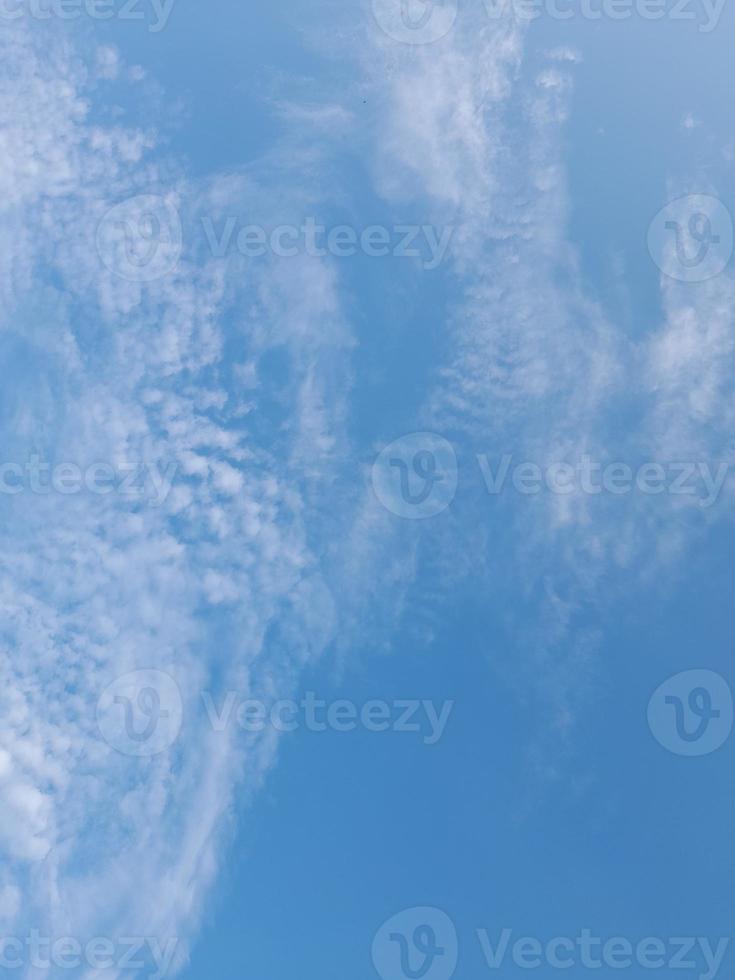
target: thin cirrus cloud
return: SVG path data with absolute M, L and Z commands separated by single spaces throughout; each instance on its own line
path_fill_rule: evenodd
M 126 71 L 117 53 L 73 48 L 52 29 L 20 21 L 3 30 L 3 237 L 0 248 L 6 376 L 3 431 L 6 459 L 24 462 L 33 455 L 45 461 L 170 473 L 169 490 L 154 503 L 110 495 L 24 493 L 3 497 L 4 543 L 0 582 L 4 633 L 0 662 L 0 783 L 4 802 L 0 826 L 0 924 L 5 935 L 91 936 L 152 935 L 178 938 L 174 964 L 182 966 L 205 891 L 216 871 L 221 843 L 230 833 L 235 787 L 256 788 L 277 750 L 272 734 L 246 743 L 231 730 L 215 733 L 204 723 L 199 694 L 219 682 L 245 690 L 289 692 L 303 664 L 324 650 L 335 630 L 334 601 L 314 548 L 326 517 L 308 501 L 345 449 L 345 401 L 349 386 L 350 329 L 342 312 L 335 270 L 318 258 L 300 257 L 285 272 L 275 260 L 261 264 L 255 277 L 240 256 L 218 257 L 185 240 L 183 257 L 168 274 L 148 283 L 122 278 L 106 267 L 94 245 L 100 220 L 118 202 L 155 191 L 190 224 L 222 209 L 304 210 L 295 190 L 288 202 L 269 178 L 271 159 L 248 174 L 220 176 L 194 186 L 157 148 L 155 134 L 100 119 L 91 109 L 105 85 Z M 178 683 L 185 712 L 181 735 L 169 752 L 143 761 L 117 752 L 100 738 L 95 711 L 101 692 L 119 676 L 141 669 L 166 671 Z M 274 154 L 282 174 L 298 165 L 303 149 L 293 141 Z M 281 369 L 275 377 L 267 359 L 277 355 Z
M 578 253 L 569 236 L 569 199 L 562 146 L 579 55 L 569 47 L 549 50 L 546 65 L 533 72 L 525 62 L 524 27 L 510 19 L 487 20 L 480 4 L 464 9 L 451 30 L 434 43 L 414 46 L 394 43 L 375 27 L 367 61 L 382 113 L 375 123 L 373 166 L 376 186 L 388 201 L 412 195 L 437 219 L 456 223 L 449 273 L 451 302 L 444 349 L 431 395 L 416 408 L 417 428 L 443 433 L 462 451 L 461 465 L 476 469 L 475 453 L 488 454 L 497 464 L 504 452 L 543 466 L 588 455 L 601 461 L 699 461 L 715 468 L 733 460 L 727 433 L 731 431 L 732 281 L 724 274 L 692 289 L 664 275 L 660 279 L 663 322 L 650 321 L 643 340 L 634 343 L 609 317 L 583 280 Z M 729 518 L 725 502 L 705 512 L 696 497 L 664 495 L 619 499 L 607 494 L 488 500 L 479 481 L 474 493 L 462 494 L 436 529 L 413 528 L 415 550 L 444 586 L 475 584 L 479 601 L 490 604 L 509 625 L 507 655 L 494 654 L 496 665 L 547 707 L 552 726 L 567 740 L 590 686 L 599 683 L 598 636 L 588 626 L 591 611 L 621 600 L 655 576 L 675 575 L 676 561 L 717 521 Z M 707 187 L 695 179 L 690 187 L 667 187 L 669 199 Z M 641 239 L 651 216 L 641 215 Z
M 572 627 L 587 605 L 602 602 L 602 578 L 616 572 L 618 594 L 665 528 L 682 548 L 694 534 L 680 522 L 681 501 L 655 498 L 621 512 L 610 499 L 550 499 L 530 509 L 503 502 L 504 527 L 468 494 L 436 525 L 395 521 L 369 493 L 348 495 L 327 513 L 323 489 L 337 484 L 345 459 L 364 459 L 349 437 L 355 342 L 340 272 L 328 258 L 264 259 L 256 269 L 236 253 L 217 258 L 198 235 L 169 274 L 146 284 L 121 278 L 102 263 L 93 243 L 100 220 L 116 203 L 155 191 L 192 228 L 209 214 L 257 213 L 273 223 L 297 222 L 330 192 L 322 177 L 334 135 L 351 135 L 369 158 L 374 186 L 386 201 L 416 199 L 430 221 L 457 226 L 446 280 L 453 300 L 428 396 L 414 406 L 413 427 L 445 433 L 464 454 L 509 451 L 541 463 L 582 455 L 711 453 L 727 450 L 731 398 L 723 361 L 732 356 L 731 285 L 723 276 L 693 293 L 662 279 L 664 319 L 638 347 L 622 336 L 580 283 L 580 265 L 568 235 L 568 195 L 561 148 L 577 56 L 570 48 L 550 51 L 546 66 L 529 78 L 524 63 L 524 27 L 507 19 L 465 18 L 443 39 L 424 48 L 396 45 L 371 22 L 366 45 L 360 37 L 359 66 L 372 103 L 369 123 L 341 106 L 276 105 L 295 134 L 248 170 L 195 182 L 157 146 L 156 133 L 99 119 L 90 108 L 112 80 L 139 84 L 112 49 L 80 52 L 46 26 L 8 25 L 3 33 L 0 282 L 7 382 L 3 395 L 6 457 L 111 463 L 115 468 L 176 466 L 169 494 L 155 508 L 111 497 L 21 495 L 3 498 L 5 540 L 0 575 L 4 630 L 0 664 L 0 851 L 0 923 L 6 935 L 34 927 L 53 935 L 151 935 L 181 937 L 177 962 L 181 966 L 230 831 L 238 786 L 254 791 L 276 756 L 273 736 L 244 743 L 234 732 L 215 733 L 189 720 L 170 753 L 143 761 L 122 756 L 99 739 L 94 710 L 101 692 L 121 674 L 145 668 L 171 673 L 182 692 L 185 719 L 202 718 L 198 697 L 217 677 L 242 690 L 289 692 L 303 666 L 336 641 L 345 648 L 357 627 L 414 614 L 417 605 L 444 603 L 450 587 L 471 575 L 499 604 L 511 591 L 522 597 L 510 633 L 526 657 L 519 670 L 549 706 L 559 731 L 570 728 L 583 686 L 595 674 L 595 634 Z M 639 413 L 635 431 L 620 430 L 615 410 L 631 396 Z

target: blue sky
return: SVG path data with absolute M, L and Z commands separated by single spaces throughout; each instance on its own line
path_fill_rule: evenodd
M 517 3 L 293 0 L 265 7 L 225 0 L 102 5 L 7 1 L 1 14 L 2 354 L 0 745 L 0 964 L 9 977 L 345 978 L 395 980 L 606 974 L 721 979 L 733 973 L 733 784 L 731 588 L 735 324 L 732 7 L 696 0 L 538 0 L 532 22 Z M 583 954 L 582 935 L 597 937 L 597 965 Z

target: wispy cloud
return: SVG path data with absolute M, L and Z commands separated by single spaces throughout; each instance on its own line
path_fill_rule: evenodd
M 224 676 L 241 690 L 291 689 L 301 665 L 324 650 L 335 630 L 334 603 L 314 549 L 324 508 L 310 506 L 314 486 L 344 450 L 344 399 L 349 386 L 350 331 L 342 312 L 335 268 L 317 257 L 247 267 L 240 256 L 214 258 L 190 230 L 218 204 L 258 210 L 265 220 L 300 205 L 295 192 L 287 203 L 269 169 L 277 161 L 281 175 L 300 162 L 291 143 L 258 168 L 195 185 L 156 149 L 156 134 L 119 123 L 103 123 L 92 109 L 97 90 L 124 70 L 114 49 L 76 52 L 54 30 L 20 22 L 3 30 L 3 236 L 0 252 L 5 382 L 3 444 L 9 460 L 37 453 L 45 459 L 126 467 L 165 459 L 176 476 L 158 508 L 112 495 L 25 494 L 5 497 L 0 589 L 4 625 L 0 661 L 0 785 L 2 789 L 0 923 L 7 936 L 34 928 L 51 937 L 147 935 L 177 939 L 176 963 L 183 963 L 206 888 L 212 881 L 239 785 L 254 790 L 277 750 L 271 734 L 246 742 L 232 734 L 213 736 L 198 709 L 199 693 Z M 117 677 L 140 669 L 165 671 L 178 684 L 185 714 L 181 736 L 168 752 L 150 759 L 128 758 L 103 741 L 95 719 L 99 696 Z M 185 226 L 181 249 L 160 277 L 121 275 L 113 252 L 100 254 L 98 230 L 113 206 L 154 194 Z M 149 221 L 148 206 L 132 204 L 119 221 Z M 320 193 L 316 181 L 302 184 L 307 200 Z
M 578 253 L 571 239 L 564 146 L 577 54 L 563 48 L 548 52 L 548 65 L 533 73 L 523 59 L 523 29 L 511 19 L 489 22 L 477 4 L 441 39 L 421 47 L 395 43 L 375 29 L 373 75 L 382 111 L 374 131 L 376 185 L 389 201 L 410 194 L 432 214 L 450 214 L 456 226 L 447 286 L 450 293 L 445 361 L 437 370 L 433 394 L 416 409 L 416 430 L 429 429 L 452 439 L 469 459 L 482 452 L 498 459 L 506 452 L 544 466 L 553 460 L 578 460 L 585 454 L 609 460 L 720 460 L 730 427 L 728 365 L 731 354 L 731 283 L 725 275 L 698 288 L 662 281 L 666 326 L 651 322 L 645 342 L 636 345 L 612 322 L 583 279 Z M 487 604 L 506 627 L 506 656 L 496 651 L 492 661 L 519 689 L 534 690 L 549 727 L 566 739 L 591 689 L 600 682 L 595 627 L 601 611 L 658 575 L 674 574 L 674 559 L 724 512 L 722 506 L 705 515 L 695 497 L 638 497 L 624 506 L 613 495 L 550 495 L 537 505 L 517 499 L 489 507 L 480 487 L 462 494 L 436 524 L 411 529 L 417 554 L 432 554 L 447 605 L 472 582 L 477 602 Z M 650 216 L 641 216 L 641 238 Z

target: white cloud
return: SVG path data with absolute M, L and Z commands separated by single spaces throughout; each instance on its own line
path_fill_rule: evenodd
M 567 737 L 585 686 L 594 683 L 596 637 L 584 617 L 634 566 L 666 563 L 661 528 L 673 554 L 685 538 L 667 501 L 621 515 L 612 502 L 575 498 L 486 516 L 487 501 L 461 499 L 435 531 L 396 523 L 369 494 L 337 501 L 327 516 L 323 496 L 349 455 L 346 428 L 354 341 L 345 317 L 340 275 L 332 260 L 213 258 L 202 236 L 187 237 L 178 266 L 158 281 L 143 283 L 119 278 L 94 252 L 96 225 L 114 204 L 140 194 L 165 195 L 193 229 L 208 214 L 259 214 L 262 223 L 298 223 L 325 191 L 315 129 L 327 139 L 356 127 L 370 154 L 377 188 L 390 202 L 418 201 L 428 220 L 457 224 L 450 278 L 456 301 L 446 331 L 446 358 L 415 425 L 462 440 L 466 453 L 508 449 L 541 463 L 597 449 L 602 453 L 637 450 L 645 439 L 663 452 L 714 451 L 732 424 L 726 364 L 732 353 L 730 283 L 723 278 L 692 295 L 665 283 L 666 324 L 639 350 L 619 334 L 580 285 L 580 268 L 568 235 L 568 203 L 560 136 L 569 108 L 574 53 L 557 51 L 530 85 L 522 75 L 523 32 L 516 23 L 487 20 L 479 9 L 437 45 L 398 48 L 377 31 L 361 53 L 370 122 L 339 106 L 278 104 L 285 119 L 305 132 L 247 171 L 194 185 L 169 164 L 158 169 L 153 133 L 90 122 L 91 86 L 133 74 L 110 52 L 95 55 L 96 76 L 50 31 L 7 25 L 0 44 L 7 66 L 0 77 L 3 235 L 0 239 L 1 323 L 7 361 L 4 443 L 7 459 L 25 459 L 30 452 L 85 463 L 177 463 L 173 489 L 158 508 L 113 496 L 24 495 L 2 499 L 6 530 L 0 569 L 0 788 L 6 804 L 0 822 L 0 920 L 75 936 L 136 934 L 182 937 L 182 959 L 229 830 L 227 819 L 246 761 L 248 793 L 255 790 L 278 748 L 273 737 L 248 742 L 203 728 L 197 701 L 215 663 L 240 690 L 288 692 L 305 661 L 316 658 L 335 638 L 409 613 L 427 642 L 453 584 L 470 581 L 501 609 L 509 589 L 520 595 L 508 661 L 548 704 L 559 737 Z M 180 688 L 186 722 L 171 752 L 144 761 L 120 755 L 100 739 L 95 720 L 97 697 L 117 676 L 144 668 L 169 672 Z M 640 435 L 620 439 L 616 412 L 631 401 L 641 409 Z
M 332 268 L 316 259 L 286 275 L 277 262 L 243 274 L 241 257 L 214 259 L 196 238 L 186 240 L 179 266 L 153 283 L 125 280 L 103 264 L 95 249 L 97 224 L 113 205 L 140 194 L 165 194 L 192 226 L 217 203 L 267 217 L 284 203 L 270 181 L 271 160 L 241 179 L 222 178 L 203 188 L 157 166 L 152 134 L 90 122 L 91 81 L 78 56 L 52 30 L 23 23 L 6 25 L 0 45 L 6 65 L 2 75 L 3 235 L 0 244 L 1 333 L 6 356 L 4 458 L 25 461 L 32 452 L 44 459 L 128 467 L 176 464 L 173 489 L 157 508 L 121 495 L 24 494 L 0 499 L 5 525 L 0 581 L 3 633 L 0 648 L 0 853 L 0 919 L 53 936 L 148 935 L 178 938 L 181 964 L 207 888 L 213 880 L 232 802 L 247 761 L 247 791 L 254 790 L 277 750 L 272 737 L 245 742 L 233 732 L 213 733 L 206 724 L 198 693 L 211 686 L 215 663 L 231 684 L 291 690 L 301 664 L 321 652 L 334 636 L 336 613 L 310 540 L 318 531 L 300 489 L 329 467 L 344 438 L 344 399 L 350 343 Z M 140 669 L 164 671 L 176 680 L 185 709 L 182 733 L 169 752 L 144 760 L 121 755 L 103 741 L 96 723 L 96 700 L 116 677 Z M 226 346 L 237 351 L 242 369 L 276 408 L 251 416 Z M 100 85 L 123 71 L 111 48 L 92 55 Z M 276 350 L 285 360 L 288 378 L 271 378 L 259 364 Z M 268 636 L 275 629 L 289 641 L 271 661 Z M 292 145 L 282 157 L 291 166 Z
M 373 97 L 385 110 L 375 121 L 376 185 L 389 200 L 418 202 L 435 221 L 450 214 L 456 225 L 448 283 L 452 301 L 446 333 L 449 353 L 434 392 L 418 413 L 417 429 L 433 430 L 457 441 L 466 455 L 507 453 L 543 465 L 588 454 L 603 460 L 648 458 L 665 462 L 691 457 L 713 462 L 732 425 L 728 379 L 732 352 L 731 285 L 726 276 L 697 289 L 663 283 L 668 322 L 662 331 L 649 324 L 650 342 L 637 348 L 589 296 L 569 233 L 569 209 L 563 151 L 576 54 L 570 50 L 554 50 L 531 86 L 521 64 L 523 32 L 511 22 L 488 24 L 479 11 L 468 13 L 441 42 L 417 48 L 392 44 L 376 29 L 374 38 Z M 413 550 L 423 582 L 437 580 L 446 596 L 469 586 L 507 625 L 507 658 L 494 654 L 494 666 L 547 706 L 552 724 L 564 741 L 597 678 L 595 611 L 658 575 L 672 574 L 682 551 L 715 516 L 704 516 L 696 498 L 638 497 L 623 505 L 610 495 L 545 496 L 536 502 L 487 500 L 480 489 L 461 496 L 436 528 L 423 528 Z M 691 527 L 680 519 L 683 508 L 691 513 Z

